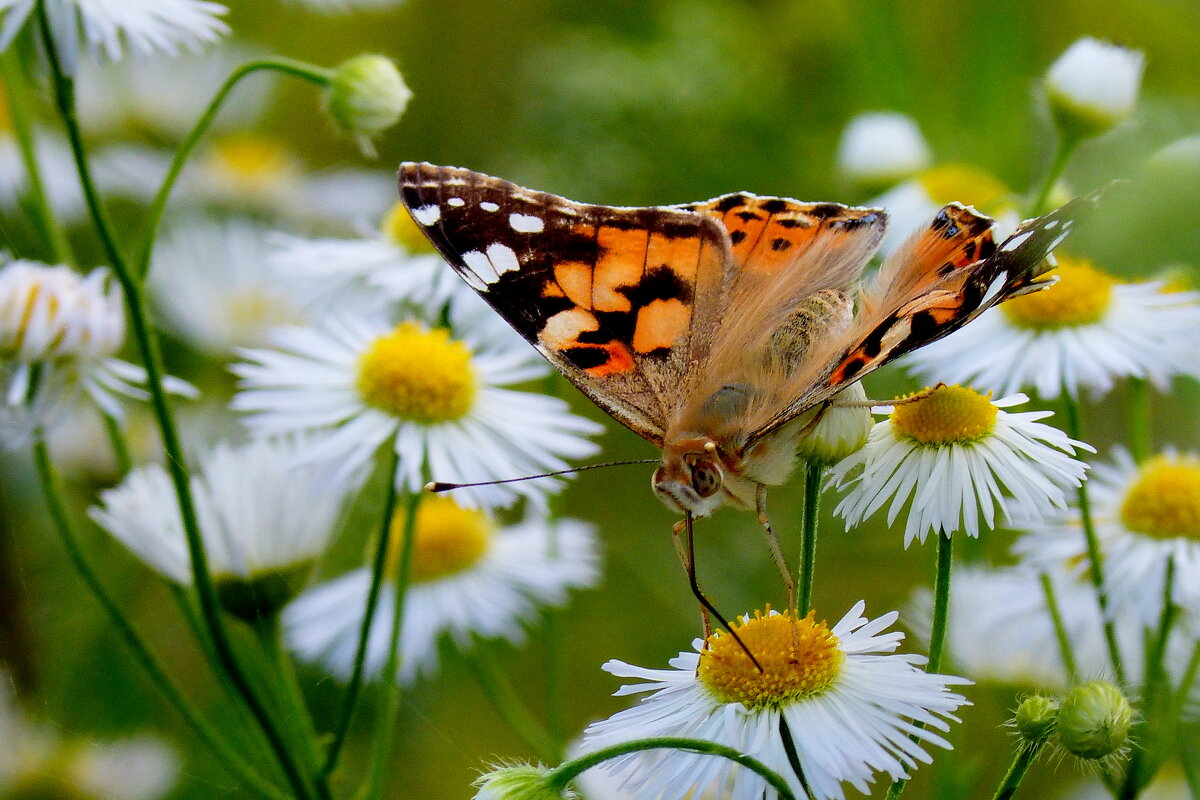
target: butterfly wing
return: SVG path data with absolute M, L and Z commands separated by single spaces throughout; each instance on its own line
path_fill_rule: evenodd
M 425 234 L 461 277 L 574 384 L 606 412 L 638 434 L 660 447 L 671 413 L 684 391 L 693 362 L 705 359 L 715 321 L 720 315 L 721 287 L 731 259 L 728 238 L 717 222 L 703 215 L 677 208 L 616 208 L 578 203 L 465 169 L 404 162 L 398 172 L 402 200 Z

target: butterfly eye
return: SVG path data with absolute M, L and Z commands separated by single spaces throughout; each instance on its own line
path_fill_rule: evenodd
M 692 468 L 692 487 L 700 497 L 707 498 L 711 496 L 721 487 L 721 474 L 718 468 L 713 463 L 706 461 L 699 461 Z

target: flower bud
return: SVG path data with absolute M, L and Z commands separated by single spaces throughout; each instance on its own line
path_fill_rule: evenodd
M 1144 53 L 1090 38 L 1082 38 L 1069 47 L 1052 65 L 1045 79 L 1046 92 L 1055 121 L 1065 135 L 1081 138 L 1100 134 L 1126 119 L 1132 112 L 1137 102 L 1144 62 Z
M 575 797 L 575 793 L 568 790 L 560 790 L 550 785 L 547 779 L 549 770 L 539 765 L 521 764 L 494 767 L 491 771 L 479 777 L 473 784 L 478 790 L 473 800 L 568 800 Z
M 1056 731 L 1057 740 L 1066 750 L 1081 758 L 1092 760 L 1102 759 L 1119 752 L 1127 745 L 1133 716 L 1132 708 L 1120 690 L 1110 683 L 1103 681 L 1095 681 L 1074 687 L 1064 698 L 1058 713 Z
M 363 54 L 350 59 L 335 67 L 324 95 L 325 110 L 340 130 L 356 137 L 365 151 L 371 152 L 370 140 L 395 124 L 407 106 L 412 94 L 393 62 L 381 55 Z
M 1031 744 L 1041 742 L 1047 738 L 1054 730 L 1060 705 L 1057 699 L 1040 695 L 1034 695 L 1024 699 L 1018 707 L 1012 724 L 1016 728 L 1022 739 Z
M 855 182 L 869 189 L 884 189 L 926 168 L 930 162 L 930 150 L 915 121 L 906 115 L 894 112 L 872 112 L 858 115 L 848 123 L 840 142 L 837 157 L 839 171 Z
M 797 455 L 809 460 L 825 464 L 832 464 L 856 452 L 866 444 L 873 422 L 870 409 L 867 405 L 837 406 L 838 401 L 861 403 L 866 401 L 866 393 L 860 382 L 855 382 L 833 398 L 833 404 L 824 410 L 815 426 L 798 442 Z M 805 427 L 810 424 L 814 411 L 801 416 L 796 424 Z

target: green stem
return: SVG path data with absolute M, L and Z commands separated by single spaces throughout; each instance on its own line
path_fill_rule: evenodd
M 1188 704 L 1191 692 L 1200 672 L 1200 641 L 1197 641 L 1186 667 L 1181 677 L 1180 683 L 1176 691 L 1171 709 L 1172 718 L 1178 718 Z
M 303 799 L 310 796 L 307 784 L 277 727 L 239 666 L 226 630 L 208 566 L 181 445 L 163 385 L 163 370 L 157 339 L 150 325 L 140 282 L 134 278 L 117 243 L 92 177 L 75 109 L 73 80 L 64 74 L 60 63 L 43 2 L 39 0 L 37 6 L 42 40 L 50 70 L 55 103 L 63 120 L 86 202 L 106 255 L 122 288 L 132 331 L 147 374 L 147 383 L 152 405 L 161 433 L 167 466 L 179 504 L 182 523 L 187 540 L 194 583 L 220 665 L 228 675 L 269 742 L 294 791 Z
M 541 761 L 552 763 L 560 762 L 564 754 L 562 749 L 526 706 L 518 694 L 504 677 L 488 653 L 478 652 L 469 654 L 464 653 L 464 657 L 481 687 L 506 723 Z M 483 643 L 476 642 L 477 647 Z
M 395 585 L 393 616 L 386 664 L 381 675 L 383 700 L 376 732 L 368 783 L 365 795 L 366 800 L 377 800 L 381 797 L 391 758 L 392 739 L 399 703 L 399 691 L 400 641 L 407 590 L 410 580 L 414 547 L 416 514 L 422 497 L 420 492 L 412 493 L 407 501 L 403 540 L 398 561 Z
M 797 605 L 799 613 L 806 614 L 812 607 L 812 595 L 815 571 L 820 496 L 824 467 L 815 462 L 809 461 L 805 463 L 804 486 L 804 501 L 802 523 L 802 543 Z
M 247 76 L 260 70 L 272 70 L 304 79 L 322 86 L 329 84 L 331 72 L 326 69 L 295 60 L 282 58 L 269 58 L 248 62 L 236 68 L 217 91 L 201 116 L 177 150 L 161 185 L 146 211 L 143 232 L 137 255 L 135 274 L 139 280 L 144 279 L 148 272 L 159 225 L 170 195 L 187 160 L 220 111 L 222 105 L 236 85 Z
M 104 586 L 88 562 L 70 520 L 63 494 L 44 439 L 39 431 L 34 443 L 34 460 L 39 479 L 50 513 L 51 519 L 73 566 L 107 614 L 111 623 L 142 669 L 201 740 L 233 775 L 258 794 L 270 800 L 288 800 L 288 796 L 264 779 L 234 751 L 204 719 L 203 715 L 190 703 L 169 677 L 166 670 L 132 626 L 114 598 Z
M 560 793 L 583 772 L 606 761 L 632 753 L 655 749 L 674 749 L 716 756 L 730 760 L 754 772 L 762 778 L 785 800 L 796 800 L 795 796 L 784 779 L 763 763 L 730 747 L 703 740 L 678 737 L 656 737 L 626 742 L 610 746 L 565 762 L 547 774 L 547 787 Z
M 353 668 L 334 733 L 322 772 L 327 776 L 334 771 L 346 740 L 362 688 L 369 635 L 375 618 L 391 540 L 392 521 L 396 504 L 396 482 L 400 456 L 392 446 L 386 473 L 386 485 L 384 505 L 373 559 L 371 580 L 357 643 Z
M 133 460 L 120 422 L 106 411 L 102 410 L 100 412 L 105 428 L 118 468 L 118 477 L 123 477 L 133 468 Z
M 1141 378 L 1131 378 L 1129 385 L 1130 439 L 1131 451 L 1136 461 L 1141 464 L 1149 457 L 1151 445 L 1151 415 L 1148 382 Z
M 1037 195 L 1031 207 L 1031 215 L 1035 217 L 1045 213 L 1049 210 L 1048 205 L 1049 198 L 1055 185 L 1061 176 L 1071 156 L 1081 140 L 1077 137 L 1060 133 L 1055 155 L 1048 171 L 1040 187 Z
M 940 669 L 947 637 L 953 557 L 953 537 L 948 534 L 938 534 L 934 590 L 934 602 L 928 660 L 925 669 L 929 673 L 936 673 Z M 897 779 L 892 783 L 886 796 L 887 800 L 895 800 L 902 794 L 907 783 L 906 779 Z M 918 742 L 920 738 L 913 734 L 909 737 L 912 742 Z M 914 727 L 923 728 L 923 722 L 914 722 Z
M 1077 683 L 1079 675 L 1078 667 L 1064 623 L 1052 581 L 1048 573 L 1042 572 L 1039 577 L 1059 647 L 1062 660 L 1071 684 Z
M 1116 636 L 1115 626 L 1108 613 L 1109 599 L 1104 574 L 1103 559 L 1098 536 L 1092 516 L 1087 482 L 1083 481 L 1077 489 L 1077 497 L 1089 560 L 1089 573 L 1096 592 L 1103 622 L 1104 635 L 1116 678 L 1123 688 L 1128 686 L 1126 675 Z M 1082 440 L 1082 430 L 1079 407 L 1065 385 L 1062 389 L 1063 402 L 1069 437 L 1078 440 Z
M 1011 800 L 1015 795 L 1030 766 L 1034 763 L 1044 743 L 1040 741 L 1033 743 L 1023 743 L 1019 748 L 1008 770 L 993 796 L 993 800 Z
M 57 264 L 74 264 L 74 258 L 70 244 L 58 221 L 49 201 L 38 162 L 32 118 L 26 95 L 24 79 L 15 47 L 10 47 L 0 55 L 0 78 L 3 82 L 12 131 L 28 180 L 28 211 L 36 228 L 48 247 L 51 261 Z

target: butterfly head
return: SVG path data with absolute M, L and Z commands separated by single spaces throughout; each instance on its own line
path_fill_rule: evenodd
M 707 438 L 699 437 L 670 444 L 664 448 L 662 462 L 653 475 L 652 486 L 655 493 L 667 507 L 680 513 L 688 512 L 697 517 L 707 516 L 728 500 L 725 488 L 727 469 L 716 444 Z

